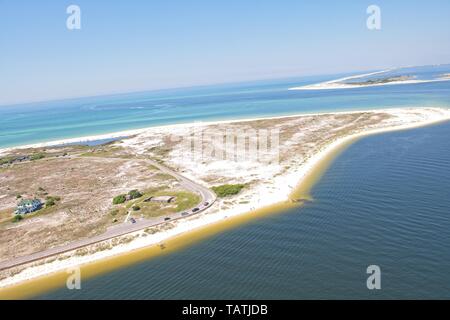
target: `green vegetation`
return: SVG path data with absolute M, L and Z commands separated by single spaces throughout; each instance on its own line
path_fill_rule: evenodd
M 129 191 L 128 194 L 122 194 L 117 196 L 113 198 L 113 204 L 116 205 L 124 203 L 128 200 L 132 200 L 140 198 L 144 195 L 136 189 L 133 190 Z
M 21 221 L 23 218 L 23 216 L 18 214 L 17 216 L 16 214 L 12 220 L 14 223 Z
M 145 190 L 140 198 L 128 201 L 125 205 L 117 208 L 125 213 L 130 210 L 138 211 L 143 215 L 147 217 L 156 217 L 165 215 L 190 209 L 196 206 L 202 200 L 197 194 L 186 191 L 180 191 L 168 190 L 160 187 L 158 188 L 152 188 Z M 145 200 L 152 196 L 173 196 L 176 198 L 170 203 L 159 203 L 150 201 L 146 202 Z
M 212 187 L 212 190 L 216 193 L 218 197 L 225 197 L 238 194 L 245 186 L 244 184 L 227 184 L 223 185 L 217 186 Z
M 193 193 L 189 192 L 175 192 L 172 194 L 168 194 L 176 197 L 175 202 L 176 206 L 175 211 L 176 212 L 187 210 L 197 205 L 198 205 L 201 200 L 201 198 L 197 195 Z
M 60 197 L 56 196 L 49 196 L 47 197 L 46 198 L 45 207 L 47 208 L 55 205 L 57 201 L 60 201 Z
M 124 194 L 120 194 L 122 195 L 119 195 L 113 198 L 113 204 L 115 205 L 124 203 L 126 200 L 126 195 Z
M 142 197 L 142 192 L 141 194 L 138 190 L 134 189 L 136 190 L 132 190 L 128 192 L 128 193 L 130 200 L 135 199 Z
M 46 207 L 50 207 L 56 204 L 56 202 L 52 199 L 48 199 L 47 201 L 46 199 L 45 205 Z
M 366 85 L 383 84 L 398 81 L 404 81 L 413 79 L 415 77 L 409 76 L 399 76 L 395 77 L 391 77 L 378 79 L 371 79 L 361 82 L 350 82 L 346 84 L 358 85 L 362 85 L 360 86 Z
M 37 152 L 39 153 L 35 153 L 30 156 L 30 160 L 34 161 L 37 160 L 41 159 L 45 157 L 45 154 L 42 152 Z
M 22 197 L 19 193 L 16 197 L 16 199 L 18 199 L 22 198 Z
M 127 215 L 128 213 L 126 208 L 122 206 L 118 206 L 113 208 L 109 211 L 109 215 L 111 216 L 113 223 L 115 219 L 116 220 L 118 221 L 122 219 L 121 217 L 123 217 Z
M 6 156 L 8 157 L 4 157 L 0 158 L 0 165 L 9 164 L 13 162 L 14 158 L 10 156 Z

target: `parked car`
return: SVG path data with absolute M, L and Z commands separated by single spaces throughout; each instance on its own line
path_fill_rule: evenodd
M 181 214 L 182 216 L 186 216 L 189 215 L 189 212 L 182 212 Z
M 130 218 L 130 222 L 134 224 L 135 222 L 136 224 L 136 220 L 134 218 Z
M 165 219 L 164 217 L 164 221 L 167 221 L 171 219 L 170 217 L 166 217 Z
M 195 207 L 197 208 L 192 209 L 192 212 L 196 212 L 199 211 L 199 208 Z
M 208 206 L 209 204 L 209 202 L 205 202 L 204 205 L 204 206 Z

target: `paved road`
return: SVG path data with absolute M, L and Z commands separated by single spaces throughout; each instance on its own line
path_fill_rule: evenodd
M 184 218 L 181 211 L 167 216 L 148 219 L 138 219 L 135 223 L 127 222 L 110 228 L 103 234 L 90 238 L 72 242 L 68 244 L 56 247 L 39 252 L 5 261 L 0 262 L 0 270 L 3 270 L 49 257 L 81 248 L 90 245 L 141 230 L 150 227 L 156 226 L 168 222 L 164 219 L 169 218 L 171 221 Z M 177 179 L 182 187 L 201 196 L 201 201 L 197 208 L 200 209 L 194 213 L 192 209 L 185 211 L 190 216 L 202 212 L 209 208 L 216 200 L 216 196 L 212 191 L 205 187 L 158 163 L 151 160 L 146 160 L 151 164 L 159 169 L 160 171 L 170 175 Z

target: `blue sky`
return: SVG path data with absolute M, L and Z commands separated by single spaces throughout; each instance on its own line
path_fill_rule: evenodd
M 450 63 L 450 0 L 423 1 L 405 0 L 302 1 L 298 0 L 204 0 L 133 0 L 128 1 L 98 0 L 46 1 L 0 0 L 0 104 L 8 104 L 124 92 L 316 74 L 328 74 L 400 66 Z M 372 32 L 366 28 L 366 8 L 372 4 L 379 5 L 382 15 L 382 30 Z M 66 27 L 66 9 L 71 3 L 81 7 L 81 30 L 69 31 Z

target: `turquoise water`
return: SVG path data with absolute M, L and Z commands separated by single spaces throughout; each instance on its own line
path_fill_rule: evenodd
M 343 75 L 320 76 L 213 86 L 206 87 L 148 92 L 57 101 L 11 106 L 0 106 L 0 148 L 68 138 L 107 133 L 158 125 L 208 120 L 218 120 L 304 113 L 344 110 L 355 110 L 400 107 L 442 106 L 450 108 L 450 81 L 419 84 L 361 88 L 344 90 L 306 91 L 288 91 L 292 87 L 320 82 L 347 76 Z M 450 65 L 445 66 L 413 68 L 395 71 L 395 75 L 412 74 L 419 78 L 428 79 L 444 73 L 450 73 Z
M 179 252 L 147 261 L 82 282 L 82 290 L 61 289 L 38 297 L 56 299 L 64 298 L 75 299 L 111 298 L 138 299 L 226 299 L 375 298 L 450 298 L 450 122 L 429 127 L 368 137 L 357 142 L 339 156 L 312 191 L 315 200 L 300 208 L 264 218 L 214 236 Z M 369 291 L 366 287 L 366 267 L 374 264 L 381 268 L 381 290 Z

